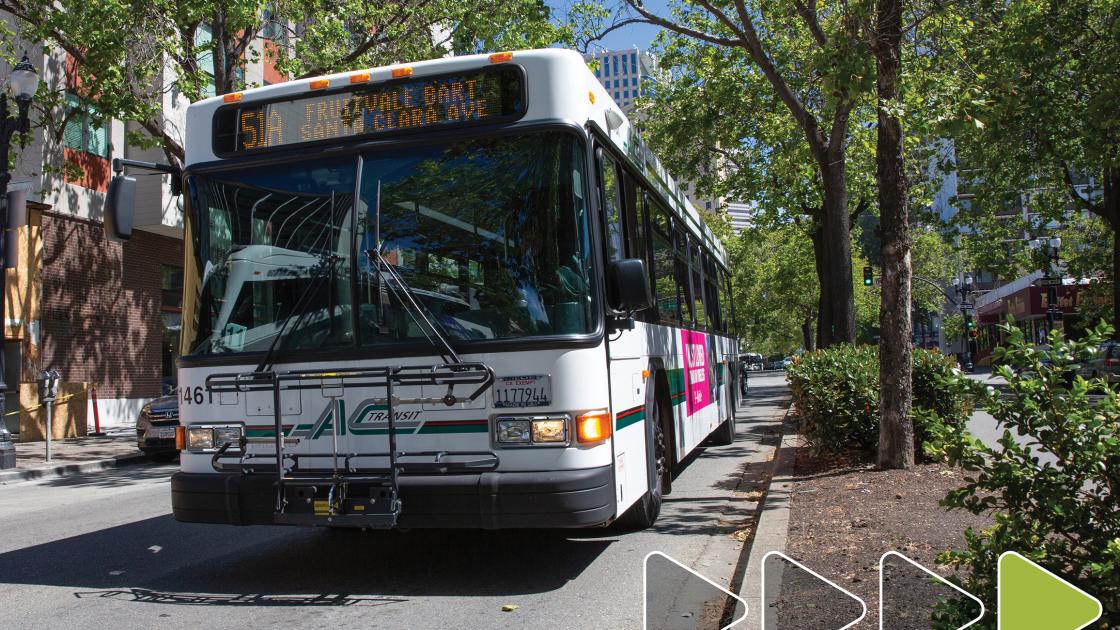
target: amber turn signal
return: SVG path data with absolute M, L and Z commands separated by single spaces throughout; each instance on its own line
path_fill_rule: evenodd
M 182 451 L 186 449 L 186 436 L 185 427 L 181 425 L 175 426 L 175 446 L 177 450 Z
M 581 443 L 590 443 L 605 440 L 611 436 L 611 416 L 609 412 L 605 410 L 595 410 L 579 415 L 576 420 L 577 430 L 577 440 Z

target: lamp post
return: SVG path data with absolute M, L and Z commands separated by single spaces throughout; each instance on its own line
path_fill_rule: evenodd
M 958 303 L 960 311 L 966 322 L 965 339 L 965 357 L 966 363 L 971 363 L 971 351 L 972 340 L 971 336 L 973 331 L 968 324 L 973 316 L 970 312 L 971 308 L 968 299 L 973 290 L 974 281 L 971 274 L 964 274 L 963 279 L 959 276 L 952 278 L 953 291 L 958 295 L 960 299 Z
M 1028 242 L 1030 248 L 1037 251 L 1041 251 L 1046 258 L 1046 265 L 1043 271 L 1047 277 L 1043 280 L 1047 287 L 1047 334 L 1054 329 L 1054 323 L 1060 312 L 1058 305 L 1057 285 L 1060 284 L 1060 271 L 1057 266 L 1059 261 L 1059 252 L 1061 245 L 1061 237 L 1052 237 L 1047 240 L 1039 238 L 1033 239 Z
M 12 176 L 8 169 L 11 141 L 16 133 L 25 134 L 30 131 L 30 123 L 29 112 L 32 99 L 39 86 L 39 77 L 26 54 L 19 63 L 13 68 L 9 79 L 8 86 L 16 105 L 15 117 L 11 116 L 7 94 L 0 94 L 0 243 L 6 243 L 7 239 L 3 238 L 9 228 L 9 210 L 7 204 L 7 188 Z M 5 336 L 7 315 L 6 308 L 6 269 L 0 264 L 0 442 L 11 440 L 3 421 L 6 408 L 5 401 L 7 386 L 5 379 Z

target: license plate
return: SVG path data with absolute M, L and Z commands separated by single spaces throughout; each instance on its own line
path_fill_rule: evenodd
M 159 439 L 171 438 L 175 437 L 175 427 L 161 427 L 148 430 L 148 436 Z
M 551 404 L 551 384 L 549 376 L 518 376 L 514 377 L 497 377 L 494 386 L 494 407 L 499 408 L 511 408 L 547 406 Z

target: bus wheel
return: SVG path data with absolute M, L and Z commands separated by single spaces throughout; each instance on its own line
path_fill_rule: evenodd
M 621 529 L 636 531 L 649 528 L 656 522 L 662 505 L 663 495 L 668 493 L 667 485 L 671 479 L 666 438 L 660 420 L 659 406 L 655 401 L 652 414 L 647 415 L 647 422 L 652 425 L 652 441 L 654 448 L 647 454 L 648 464 L 655 472 L 655 486 L 649 490 L 616 521 Z

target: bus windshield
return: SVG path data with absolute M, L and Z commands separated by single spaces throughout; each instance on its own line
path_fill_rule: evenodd
M 362 154 L 360 172 L 358 158 L 337 158 L 226 170 L 190 177 L 193 211 L 188 257 L 196 268 L 187 271 L 184 331 L 193 354 L 266 351 L 280 335 L 279 347 L 300 350 L 424 341 L 431 334 L 423 320 L 430 319 L 451 342 L 590 333 L 596 325 L 582 147 L 571 133 L 545 132 L 402 147 L 379 148 Z M 371 254 L 380 233 L 382 259 L 394 268 L 401 281 L 377 273 Z M 425 312 L 423 318 L 408 307 L 405 290 Z

